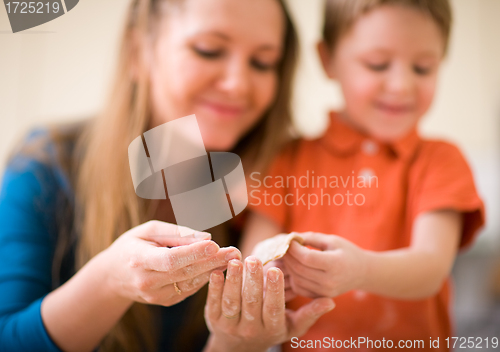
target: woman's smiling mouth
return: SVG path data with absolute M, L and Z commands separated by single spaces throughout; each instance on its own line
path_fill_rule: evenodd
M 237 118 L 241 116 L 245 112 L 246 108 L 241 104 L 235 105 L 237 104 L 230 104 L 217 102 L 213 101 L 209 101 L 205 100 L 200 102 L 201 108 L 218 117 L 222 119 L 229 120 Z

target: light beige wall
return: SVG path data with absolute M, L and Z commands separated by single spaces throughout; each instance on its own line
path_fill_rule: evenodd
M 74 119 L 96 113 L 105 98 L 109 79 L 112 73 L 118 37 L 127 1 L 121 0 L 83 0 L 73 10 L 55 20 L 23 32 L 12 34 L 4 6 L 0 5 L 0 168 L 1 171 L 8 151 L 12 145 L 30 126 L 41 125 L 49 121 L 58 121 Z
M 42 124 L 46 122 L 72 119 L 93 114 L 99 109 L 105 98 L 115 59 L 117 41 L 127 0 L 83 0 L 69 13 L 51 22 L 24 32 L 12 34 L 4 7 L 0 7 L 0 171 L 3 166 L 7 153 L 17 138 L 30 126 Z M 485 196 L 490 212 L 489 233 L 497 233 L 500 226 L 497 214 L 500 209 L 500 146 L 500 41 L 498 37 L 500 30 L 500 0 L 452 0 L 456 18 L 449 57 L 443 70 L 437 100 L 422 129 L 426 135 L 444 136 L 460 144 L 471 160 L 481 193 Z M 325 110 L 342 105 L 338 87 L 324 78 L 315 53 L 315 44 L 320 33 L 322 0 L 288 0 L 298 24 L 303 44 L 303 53 L 296 88 L 294 107 L 297 124 L 306 136 L 318 135 L 326 127 Z

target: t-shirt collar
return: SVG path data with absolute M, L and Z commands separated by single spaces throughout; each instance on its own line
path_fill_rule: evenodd
M 330 150 L 336 153 L 343 155 L 354 153 L 360 150 L 361 144 L 368 139 L 374 139 L 362 132 L 355 129 L 342 120 L 338 113 L 334 112 L 330 112 L 330 124 L 325 134 L 321 139 L 321 143 Z M 396 157 L 408 158 L 414 155 L 421 139 L 415 126 L 405 137 L 393 142 L 385 142 L 379 144 L 386 146 L 388 150 L 391 150 Z
M 406 136 L 400 139 L 389 144 L 390 148 L 394 151 L 397 156 L 406 159 L 412 157 L 415 153 L 421 140 L 418 134 L 416 126 L 415 126 Z

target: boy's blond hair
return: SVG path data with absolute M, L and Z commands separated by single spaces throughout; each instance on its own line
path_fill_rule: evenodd
M 444 53 L 447 53 L 452 21 L 452 12 L 449 0 L 326 0 L 324 17 L 323 38 L 329 50 L 334 51 L 340 37 L 348 31 L 350 27 L 358 18 L 374 9 L 383 5 L 400 5 L 414 8 L 430 15 L 431 17 L 439 27 L 443 35 L 444 43 Z

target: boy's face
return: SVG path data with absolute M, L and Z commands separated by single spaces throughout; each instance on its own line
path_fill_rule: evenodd
M 342 87 L 346 105 L 344 113 L 349 123 L 378 139 L 388 141 L 395 140 L 405 136 L 428 110 L 434 97 L 438 71 L 443 56 L 444 46 L 443 36 L 437 24 L 427 15 L 417 10 L 400 6 L 385 5 L 373 10 L 356 21 L 347 33 L 341 37 L 333 54 L 327 53 L 324 49 L 320 51 L 326 72 L 330 77 L 338 80 Z

